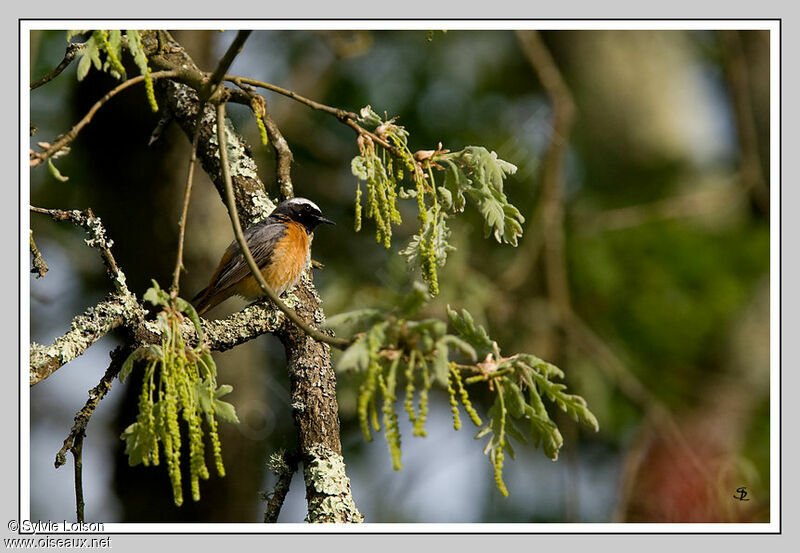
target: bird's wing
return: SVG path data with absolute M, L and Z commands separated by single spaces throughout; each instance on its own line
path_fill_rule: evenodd
M 261 268 L 268 263 L 275 245 L 283 236 L 286 230 L 286 224 L 268 219 L 250 227 L 244 231 L 244 236 L 256 264 Z M 217 291 L 221 291 L 238 283 L 250 274 L 250 269 L 240 250 L 238 242 L 234 240 L 228 247 L 224 255 L 216 276 L 211 285 Z

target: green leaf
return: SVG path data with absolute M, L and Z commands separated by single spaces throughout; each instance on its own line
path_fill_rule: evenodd
M 124 382 L 131 373 L 136 361 L 141 359 L 145 359 L 149 361 L 156 361 L 163 358 L 163 352 L 160 346 L 153 344 L 154 345 L 142 346 L 133 351 L 124 362 L 118 375 L 120 382 Z
M 453 335 L 449 334 L 440 339 L 440 342 L 456 348 L 460 351 L 473 362 L 477 361 L 477 355 L 475 349 L 465 341 Z
M 135 466 L 143 462 L 150 457 L 150 449 L 149 445 L 150 441 L 147 438 L 147 432 L 138 422 L 130 425 L 124 430 L 120 437 L 126 442 L 125 453 L 128 458 L 128 462 L 129 466 Z
M 239 420 L 236 414 L 234 406 L 230 403 L 216 399 L 214 401 L 214 412 L 219 420 L 222 420 L 226 422 L 238 424 Z
M 367 161 L 363 156 L 355 156 L 351 161 L 351 170 L 352 174 L 361 180 L 367 181 L 369 177 L 369 169 Z
M 354 371 L 358 372 L 365 371 L 369 364 L 370 355 L 368 341 L 365 337 L 361 337 L 345 350 L 339 360 L 336 367 L 340 371 Z
M 137 66 L 142 74 L 146 75 L 148 71 L 147 58 L 142 47 L 140 35 L 137 30 L 126 30 L 126 37 L 128 38 L 127 45 L 128 49 L 132 55 Z
M 523 416 L 525 404 L 525 400 L 522 392 L 518 385 L 508 378 L 504 377 L 502 379 L 505 404 L 510 414 L 515 418 L 519 418 Z
M 386 313 L 378 309 L 367 308 L 338 314 L 328 318 L 323 325 L 323 328 L 334 329 L 343 334 L 351 334 L 365 331 L 377 322 L 384 318 Z
M 423 283 L 418 281 L 414 281 L 411 291 L 400 299 L 397 303 L 399 311 L 404 317 L 411 317 L 415 315 L 427 304 L 431 297 L 428 291 L 428 287 Z
M 493 352 L 493 343 L 482 325 L 475 325 L 474 321 L 470 313 L 465 308 L 460 315 L 448 305 L 447 312 L 450 323 L 462 339 L 463 339 L 474 348 L 478 357 L 482 359 L 489 353 Z
M 100 57 L 100 45 L 93 34 L 83 45 L 83 47 L 78 54 L 79 60 L 77 71 L 77 78 L 80 82 L 87 74 L 93 64 L 99 71 L 102 67 Z
M 231 385 L 225 384 L 220 386 L 219 386 L 215 392 L 215 398 L 220 398 L 231 393 L 233 391 L 233 387 Z
M 87 30 L 68 30 L 66 34 L 66 42 L 70 42 L 73 37 L 84 34 L 90 32 Z
M 52 176 L 57 180 L 61 182 L 67 182 L 69 179 L 69 177 L 62 175 L 58 169 L 55 166 L 52 161 L 52 159 L 48 159 L 48 170 L 51 176 Z
M 160 305 L 165 307 L 169 305 L 170 298 L 168 293 L 160 289 L 158 284 L 155 280 L 151 280 L 153 286 L 147 290 L 143 296 L 143 300 L 151 303 L 154 305 Z
M 178 297 L 175 300 L 175 305 L 178 310 L 186 314 L 191 320 L 196 330 L 200 342 L 204 342 L 204 334 L 199 316 L 192 304 L 182 298 Z
M 199 380 L 195 382 L 195 389 L 198 405 L 202 411 L 208 415 L 213 412 L 214 400 L 215 399 L 211 392 L 210 386 L 208 380 Z
M 451 210 L 453 206 L 453 197 L 451 192 L 445 187 L 440 186 L 437 189 L 440 201 L 443 209 L 447 210 Z
M 368 105 L 360 109 L 358 121 L 362 123 L 372 126 L 376 126 L 382 123 L 381 117 L 372 109 L 370 105 Z
M 494 237 L 498 242 L 502 242 L 505 218 L 502 204 L 490 195 L 480 194 L 479 209 L 485 221 L 488 228 L 493 230 Z

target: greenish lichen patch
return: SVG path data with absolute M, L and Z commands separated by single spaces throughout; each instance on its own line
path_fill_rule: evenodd
M 121 299 L 117 297 L 87 309 L 85 313 L 74 318 L 69 331 L 55 340 L 52 345 L 48 346 L 32 343 L 30 347 L 30 373 L 31 385 L 36 384 L 61 366 L 71 361 L 80 355 L 90 346 L 109 331 L 123 323 L 131 314 L 131 307 L 137 305 L 134 298 Z
M 313 459 L 306 468 L 307 480 L 314 488 L 318 492 L 330 495 L 336 495 L 348 492 L 349 488 L 349 479 L 345 473 L 345 465 L 342 456 L 322 444 L 315 444 L 309 452 Z
M 233 125 L 226 117 L 225 126 L 228 159 L 232 178 L 236 176 L 258 180 L 257 167 L 252 157 L 248 155 L 243 144 L 238 136 L 232 129 Z M 210 143 L 218 146 L 214 156 L 219 158 L 218 143 L 216 133 L 210 137 Z
M 253 220 L 254 223 L 264 219 L 274 210 L 276 204 L 271 201 L 266 193 L 262 190 L 258 190 L 252 194 L 250 199 L 253 206 L 253 212 L 258 214 Z

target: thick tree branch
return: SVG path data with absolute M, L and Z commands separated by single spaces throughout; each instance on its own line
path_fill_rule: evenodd
M 141 313 L 141 309 L 134 296 L 113 296 L 97 305 L 87 309 L 85 313 L 74 318 L 67 333 L 59 337 L 49 346 L 44 346 L 33 342 L 30 346 L 30 386 L 34 386 L 49 376 L 58 369 L 82 354 L 87 349 L 110 331 L 122 325 L 127 321 Z
M 243 232 L 235 204 L 235 196 L 228 166 L 226 139 L 224 127 L 225 115 L 225 105 L 221 103 L 216 106 L 217 114 L 217 134 L 219 142 L 222 163 L 221 167 L 226 193 L 226 200 L 235 236 L 244 257 L 247 262 L 253 276 L 267 297 L 295 324 L 311 337 L 318 341 L 343 349 L 350 345 L 351 340 L 338 339 L 321 332 L 307 324 L 290 308 L 285 304 L 271 288 L 266 281 L 251 253 Z
M 81 354 L 109 331 L 125 323 L 137 324 L 143 320 L 144 312 L 133 294 L 128 289 L 124 273 L 119 269 L 111 251 L 113 241 L 108 238 L 101 220 L 92 213 L 91 208 L 84 211 L 70 211 L 40 208 L 31 206 L 31 211 L 48 215 L 57 221 L 68 221 L 85 229 L 90 237 L 84 241 L 99 252 L 108 274 L 114 285 L 116 293 L 103 302 L 86 310 L 83 314 L 74 318 L 69 331 L 55 340 L 50 346 L 43 346 L 32 342 L 30 348 L 30 386 L 35 385 L 61 367 Z
M 363 518 L 354 504 L 342 457 L 334 372 L 331 365 L 329 346 L 313 339 L 282 315 L 283 323 L 275 332 L 285 346 L 292 392 L 292 403 L 304 473 L 309 511 L 308 520 L 314 522 L 361 522 Z M 163 80 L 157 88 L 161 105 L 166 105 L 187 136 L 192 137 L 198 117 L 201 129 L 198 141 L 198 156 L 222 198 L 226 197 L 225 179 L 221 170 L 219 141 L 213 129 L 217 128 L 217 112 L 208 105 L 201 111 L 197 92 L 187 85 Z M 246 226 L 264 218 L 274 207 L 257 175 L 255 163 L 243 141 L 233 130 L 228 122 L 220 126 L 226 143 L 225 153 L 237 212 Z M 318 325 L 326 319 L 307 271 L 299 284 L 287 298 L 287 303 L 294 303 L 295 312 L 307 323 Z M 142 33 L 143 42 L 153 63 L 182 64 L 186 72 L 198 71 L 192 61 L 177 43 L 169 42 L 167 54 L 158 57 L 158 39 L 155 33 Z
M 179 225 L 178 250 L 170 293 L 173 299 L 178 296 L 179 289 L 180 273 L 183 268 L 183 251 L 185 231 L 193 180 L 199 134 L 199 123 L 193 134 L 190 159 L 182 212 Z M 235 38 L 213 74 L 201 93 L 200 112 L 209 98 L 214 95 L 225 73 L 242 48 L 251 31 L 240 31 Z

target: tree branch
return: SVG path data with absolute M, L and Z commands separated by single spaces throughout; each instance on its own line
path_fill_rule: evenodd
M 747 62 L 739 30 L 719 30 L 718 34 L 722 48 L 724 67 L 728 79 L 732 105 L 736 123 L 740 154 L 740 170 L 742 183 L 751 196 L 758 209 L 768 218 L 770 213 L 769 187 L 765 181 L 758 149 L 758 134 L 753 111 Z
M 177 257 L 170 294 L 173 299 L 177 297 L 179 289 L 180 272 L 183 267 L 183 250 L 186 222 L 192 186 L 199 133 L 199 120 L 198 120 L 193 134 L 190 159 L 182 213 L 179 223 L 179 236 Z M 199 111 L 202 111 L 209 97 L 215 94 L 225 73 L 242 48 L 251 31 L 239 31 L 234 40 L 219 63 L 217 68 L 206 85 L 200 93 L 201 102 Z
M 82 129 L 88 124 L 99 109 L 108 101 L 119 93 L 133 85 L 144 81 L 145 77 L 140 75 L 129 79 L 114 88 L 97 101 L 82 119 L 66 133 L 57 138 L 57 140 L 43 151 L 39 152 L 32 151 L 30 155 L 30 166 L 35 167 L 53 156 L 60 151 L 74 140 Z M 150 78 L 155 80 L 160 78 L 173 77 L 178 75 L 178 71 L 158 71 L 150 74 Z
M 290 488 L 291 481 L 298 468 L 299 455 L 295 452 L 284 452 L 277 454 L 270 459 L 270 467 L 278 478 L 272 493 L 266 496 L 267 503 L 264 515 L 264 523 L 276 523 L 287 494 Z
M 54 466 L 57 470 L 66 463 L 66 452 L 70 451 L 73 455 L 74 465 L 74 481 L 76 500 L 76 514 L 78 522 L 84 522 L 84 502 L 82 482 L 82 447 L 88 424 L 98 404 L 112 387 L 112 383 L 121 369 L 123 363 L 134 348 L 119 346 L 111 354 L 111 363 L 97 386 L 89 391 L 89 398 L 83 408 L 77 412 L 74 418 L 74 423 L 60 450 L 56 455 Z
M 69 331 L 56 339 L 50 346 L 44 346 L 33 342 L 30 346 L 30 386 L 36 385 L 64 365 L 81 355 L 92 345 L 110 331 L 122 325 L 134 315 L 140 314 L 141 308 L 132 295 L 126 297 L 112 296 L 107 300 L 95 306 L 88 308 L 84 314 L 77 316 L 72 320 Z
M 543 238 L 545 262 L 545 274 L 548 293 L 555 313 L 562 317 L 566 316 L 571 310 L 564 252 L 563 167 L 568 138 L 574 115 L 575 109 L 571 94 L 563 79 L 559 70 L 539 33 L 535 31 L 517 31 L 517 36 L 524 52 L 553 105 L 552 133 L 544 162 L 542 181 L 541 214 L 541 234 Z M 530 259 L 529 264 L 536 261 L 529 256 L 519 255 L 520 259 Z
M 346 349 L 353 341 L 332 337 L 313 328 L 304 321 L 290 308 L 285 304 L 271 288 L 266 281 L 251 253 L 243 232 L 235 204 L 235 196 L 228 166 L 226 135 L 224 128 L 225 114 L 225 105 L 221 103 L 216 106 L 217 118 L 217 134 L 220 147 L 222 176 L 225 184 L 227 205 L 235 236 L 244 257 L 247 262 L 253 276 L 267 297 L 295 324 L 315 340 L 329 344 L 341 349 Z
M 235 83 L 251 97 L 251 107 L 264 124 L 268 139 L 275 150 L 276 162 L 276 176 L 280 196 L 282 200 L 294 197 L 293 186 L 290 173 L 293 155 L 280 130 L 271 117 L 269 113 L 265 99 L 254 92 L 254 88 L 239 81 Z
M 285 346 L 290 379 L 293 414 L 298 431 L 299 448 L 304 467 L 304 474 L 309 511 L 308 520 L 314 522 L 360 522 L 363 518 L 354 503 L 342 457 L 334 372 L 331 365 L 329 347 L 311 338 L 279 311 L 273 310 L 281 324 L 274 331 Z M 217 136 L 216 111 L 209 106 L 200 111 L 198 94 L 190 86 L 168 80 L 158 82 L 159 105 L 166 105 L 187 136 L 191 137 L 199 117 L 201 128 L 197 154 L 223 199 L 228 196 L 220 165 L 220 150 Z M 256 166 L 243 141 L 226 121 L 223 127 L 227 147 L 226 152 L 236 208 L 246 226 L 264 218 L 274 207 L 257 175 Z M 307 271 L 299 284 L 286 300 L 304 321 L 319 324 L 325 317 Z M 168 66 L 181 65 L 187 74 L 199 72 L 191 59 L 176 42 L 171 41 L 165 54 L 158 55 L 158 40 L 155 33 L 143 32 L 142 39 L 150 60 Z
M 75 43 L 70 43 L 67 48 L 64 57 L 62 60 L 53 71 L 30 85 L 30 89 L 31 91 L 43 85 L 57 77 L 74 59 L 83 48 L 83 44 Z
M 113 241 L 108 238 L 101 220 L 92 213 L 91 208 L 84 211 L 68 211 L 56 209 L 47 209 L 30 206 L 32 212 L 46 214 L 58 221 L 68 221 L 85 229 L 91 238 L 84 240 L 89 246 L 98 250 L 117 293 L 73 319 L 69 331 L 55 340 L 52 345 L 47 346 L 31 343 L 30 350 L 30 386 L 37 384 L 62 366 L 80 355 L 109 331 L 125 323 L 136 324 L 143 321 L 144 311 L 132 293 L 127 288 L 125 275 L 118 267 L 111 251 Z
M 38 248 L 34 240 L 32 228 L 30 231 L 30 250 L 33 258 L 32 262 L 33 266 L 30 273 L 35 273 L 37 279 L 45 276 L 49 269 Z

